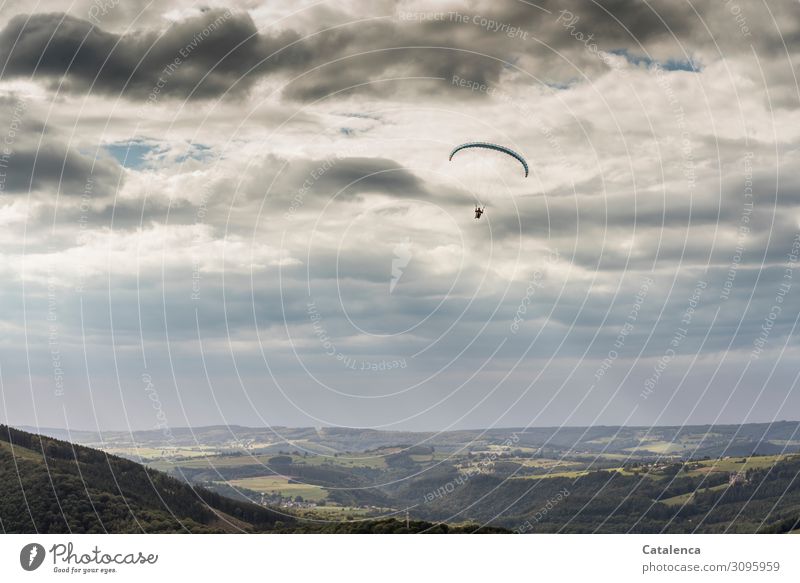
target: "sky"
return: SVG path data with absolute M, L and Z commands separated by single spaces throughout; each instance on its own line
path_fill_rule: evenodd
M 794 1 L 647 2 L 643 1 L 281 2 L 99 1 L 10 1 L 0 3 L 0 421 L 17 425 L 111 430 L 210 425 L 332 426 L 402 430 L 578 425 L 668 425 L 759 422 L 800 418 L 797 328 L 800 306 L 800 172 L 797 62 L 800 57 L 800 6 Z M 531 170 L 527 179 L 518 162 L 498 152 L 472 149 L 447 159 L 454 146 L 471 140 L 502 144 L 524 155 Z M 474 220 L 474 204 L 486 205 L 483 218 Z

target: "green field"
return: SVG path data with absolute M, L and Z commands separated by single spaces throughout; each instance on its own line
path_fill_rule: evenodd
M 289 483 L 290 478 L 278 476 L 265 476 L 263 477 L 255 477 L 230 480 L 227 483 L 234 487 L 243 488 L 257 492 L 268 494 L 275 493 L 279 494 L 284 497 L 290 497 L 301 496 L 308 501 L 321 501 L 327 498 L 328 494 L 322 487 L 310 484 L 294 483 Z
M 435 459 L 433 454 L 412 454 L 409 456 L 415 463 L 426 463 L 431 462 Z
M 782 454 L 780 455 L 741 457 L 727 457 L 716 460 L 705 460 L 697 462 L 692 462 L 692 466 L 699 466 L 689 471 L 687 475 L 694 476 L 702 475 L 714 472 L 721 472 L 730 473 L 741 472 L 750 469 L 768 468 L 772 466 L 776 463 L 797 456 L 789 454 Z
M 15 458 L 19 460 L 22 459 L 32 461 L 39 463 L 43 462 L 43 457 L 34 451 L 21 447 L 14 447 L 9 443 L 4 441 L 0 441 L 0 450 L 5 450 L 13 454 Z
M 385 514 L 390 511 L 375 511 L 370 509 L 347 506 L 318 506 L 314 508 L 303 508 L 293 510 L 298 515 L 308 518 L 326 520 L 351 520 L 357 518 L 362 518 L 376 514 L 380 515 Z
M 590 470 L 576 470 L 572 471 L 555 471 L 543 474 L 524 476 L 514 476 L 509 479 L 516 479 L 533 480 L 557 478 L 576 478 L 588 474 Z
M 684 494 L 665 499 L 662 499 L 658 501 L 669 506 L 683 505 L 684 504 L 691 501 L 694 496 L 695 492 L 691 492 Z M 706 490 L 711 491 L 718 491 L 726 489 L 728 486 L 727 482 L 716 486 L 710 487 Z
M 293 456 L 293 462 L 298 464 L 303 463 L 311 465 L 317 465 L 328 464 L 346 467 L 365 467 L 381 469 L 386 467 L 384 456 L 378 455 L 355 455 L 341 454 L 337 456 L 308 455 L 307 457 L 297 456 Z
M 569 470 L 583 467 L 585 464 L 569 461 L 546 458 L 512 458 L 512 461 L 519 463 L 524 466 L 535 468 L 543 468 L 547 469 L 554 468 L 562 468 L 562 470 Z
M 162 471 L 168 471 L 179 466 L 185 468 L 198 469 L 228 468 L 252 465 L 261 465 L 266 468 L 270 466 L 269 460 L 279 454 L 263 454 L 259 455 L 199 455 L 191 459 L 178 459 L 174 460 L 162 459 L 150 462 L 149 466 Z M 333 465 L 341 467 L 365 467 L 377 469 L 382 469 L 386 467 L 385 458 L 378 456 L 348 456 L 343 454 L 338 456 L 311 455 L 305 456 L 292 455 L 292 463 L 299 465 Z
M 683 452 L 687 446 L 686 444 L 676 443 L 665 441 L 646 441 L 632 448 L 628 448 L 625 450 L 636 453 L 651 452 L 659 454 L 675 454 Z
M 141 460 L 146 463 L 150 461 L 161 460 L 172 458 L 204 458 L 210 456 L 217 456 L 218 450 L 212 446 L 200 446 L 163 448 L 142 446 L 125 447 L 107 446 L 100 444 L 91 444 L 91 447 L 96 447 L 110 454 L 135 460 Z

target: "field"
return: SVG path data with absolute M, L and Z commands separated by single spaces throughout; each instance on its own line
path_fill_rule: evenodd
M 685 444 L 662 441 L 645 441 L 639 445 L 625 450 L 634 453 L 651 452 L 659 454 L 678 454 L 684 451 L 688 447 Z
M 290 478 L 278 476 L 267 476 L 265 477 L 242 478 L 227 481 L 227 483 L 234 487 L 247 489 L 253 491 L 266 494 L 279 494 L 285 498 L 300 496 L 307 501 L 321 501 L 327 498 L 328 494 L 323 488 L 314 485 L 299 483 L 290 483 Z
M 13 453 L 14 458 L 18 460 L 26 460 L 38 463 L 42 463 L 42 457 L 28 449 L 20 447 L 14 447 L 9 443 L 4 441 L 0 441 L 0 453 L 5 450 L 9 453 Z
M 682 505 L 686 503 L 691 501 L 695 494 L 693 491 L 688 493 L 684 494 L 665 499 L 661 499 L 660 502 L 665 504 L 669 506 L 675 506 Z M 708 488 L 708 491 L 719 491 L 724 490 L 730 486 L 726 483 L 715 486 Z
M 215 455 L 219 452 L 212 446 L 171 447 L 165 448 L 133 445 L 129 446 L 104 445 L 100 443 L 93 443 L 87 445 L 103 450 L 110 454 L 145 463 L 151 461 L 169 458 L 179 459 L 192 458 L 203 458 L 211 455 Z
M 565 478 L 576 478 L 585 475 L 590 471 L 587 470 L 576 470 L 572 471 L 565 471 L 549 472 L 544 474 L 540 474 L 528 476 L 517 476 L 510 478 L 513 479 L 536 480 L 542 479 Z
M 779 455 L 748 457 L 728 457 L 716 460 L 705 460 L 691 463 L 692 468 L 687 474 L 691 476 L 704 475 L 714 472 L 735 473 L 753 469 L 768 468 L 779 462 L 795 456 L 784 454 Z
M 377 515 L 384 516 L 387 514 L 387 510 L 374 510 L 365 508 L 348 506 L 337 506 L 327 505 L 325 506 L 318 506 L 309 509 L 303 508 L 296 510 L 296 514 L 303 517 L 318 520 L 328 520 L 335 521 L 359 519 Z
M 272 465 L 270 461 L 276 454 L 262 455 L 226 455 L 198 454 L 191 459 L 175 458 L 164 458 L 151 461 L 148 465 L 163 471 L 168 471 L 177 466 L 194 469 L 231 468 L 249 465 L 260 465 L 268 468 Z M 351 455 L 342 454 L 337 456 L 313 455 L 290 455 L 293 464 L 304 465 L 333 465 L 343 467 L 360 467 L 380 469 L 386 467 L 385 459 L 381 456 Z M 123 453 L 123 457 L 130 457 Z

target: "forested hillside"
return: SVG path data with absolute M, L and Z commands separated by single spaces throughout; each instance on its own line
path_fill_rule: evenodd
M 375 533 L 420 532 L 502 532 L 502 529 L 479 529 L 474 526 L 453 526 L 426 522 L 389 519 L 348 522 L 299 520 L 291 514 L 226 497 L 125 459 L 94 449 L 0 425 L 0 531 L 7 533 L 164 533 L 263 532 L 295 533 L 304 532 Z

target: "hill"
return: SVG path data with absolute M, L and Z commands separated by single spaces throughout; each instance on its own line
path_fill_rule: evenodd
M 194 487 L 160 472 L 146 468 L 137 463 L 100 451 L 59 440 L 29 433 L 0 425 L 0 525 L 6 533 L 104 533 L 236 532 L 273 529 L 277 523 L 293 523 L 295 518 L 253 504 L 234 501 L 202 488 Z
M 437 432 L 392 431 L 327 427 L 313 428 L 218 426 L 172 428 L 168 442 L 160 430 L 95 432 L 58 429 L 19 427 L 24 430 L 101 449 L 141 462 L 168 457 L 186 457 L 225 453 L 278 454 L 292 449 L 328 457 L 337 453 L 362 453 L 411 444 L 434 447 L 437 452 L 457 453 L 502 445 L 510 439 L 520 448 L 533 448 L 554 455 L 598 455 L 619 454 L 638 458 L 657 457 L 685 458 L 734 456 L 756 454 L 765 455 L 800 451 L 800 421 L 778 421 L 771 423 L 753 423 L 738 425 L 702 425 L 642 427 L 626 426 L 496 428 Z
M 159 432 L 84 434 L 52 431 L 52 438 L 7 428 L 1 429 L 0 524 L 8 532 L 83 532 L 107 529 L 113 532 L 475 532 L 475 524 L 489 525 L 480 532 L 503 529 L 527 532 L 788 532 L 800 528 L 800 426 L 796 421 L 763 424 L 638 428 L 626 427 L 496 429 L 448 432 L 440 435 L 346 429 L 210 427 L 176 431 L 168 443 Z M 75 439 L 97 440 L 102 452 L 58 439 L 62 435 Z
M 287 512 L 281 512 L 245 501 L 235 500 L 123 458 L 98 450 L 0 425 L 0 530 L 5 533 L 183 533 L 260 532 L 296 533 L 301 532 L 373 533 L 417 532 L 503 532 L 499 529 L 437 524 L 417 520 L 409 524 L 395 519 L 369 520 L 353 522 L 304 522 Z

